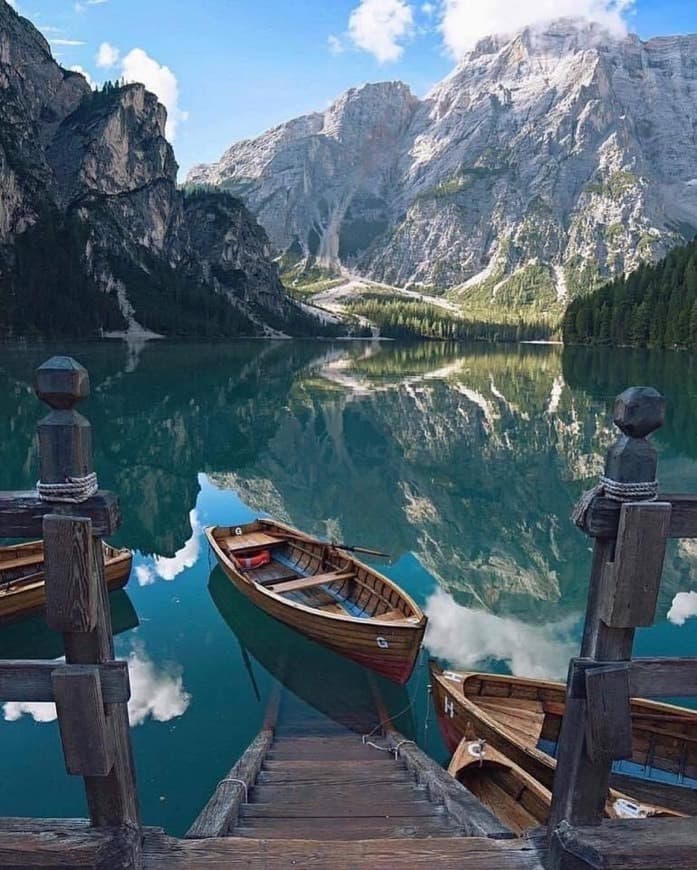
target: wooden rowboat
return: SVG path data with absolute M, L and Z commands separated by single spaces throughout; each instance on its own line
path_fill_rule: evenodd
M 335 546 L 311 537 L 276 521 L 260 519 L 249 524 L 237 527 L 212 527 L 206 529 L 206 535 L 223 570 L 238 590 L 268 614 L 312 639 L 400 684 L 406 683 L 412 673 L 421 645 L 427 619 L 415 602 L 390 580 Z
M 43 540 L 0 548 L 0 622 L 8 621 L 41 610 L 46 602 L 43 565 L 44 555 Z M 116 549 L 103 542 L 105 569 L 105 578 L 110 592 L 122 588 L 127 582 L 131 571 L 132 553 L 127 549 Z
M 451 760 L 448 771 L 486 806 L 513 832 L 521 834 L 532 828 L 541 827 L 547 824 L 552 798 L 551 791 L 502 753 L 487 745 L 486 741 L 465 737 L 460 743 Z M 675 816 L 680 814 L 654 804 L 642 804 L 615 790 L 611 790 L 605 813 L 607 818 L 619 819 Z
M 487 807 L 513 832 L 520 834 L 529 829 L 546 825 L 551 803 L 551 792 L 501 753 L 479 740 L 463 738 L 451 759 L 448 772 L 469 790 L 483 805 Z
M 433 699 L 444 740 L 450 752 L 454 753 L 464 737 L 481 739 L 548 790 L 553 786 L 556 748 L 564 712 L 566 688 L 562 683 L 479 673 L 445 671 L 432 661 L 430 667 Z M 610 782 L 618 791 L 616 796 L 638 804 L 657 806 L 662 814 L 667 807 L 677 815 L 697 813 L 696 793 L 697 781 L 697 711 L 635 698 L 632 702 L 633 759 L 618 764 Z M 607 814 L 614 815 L 610 801 Z M 646 777 L 655 775 L 661 782 Z

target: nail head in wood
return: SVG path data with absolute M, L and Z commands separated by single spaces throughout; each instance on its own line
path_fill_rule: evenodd
M 665 415 L 665 399 L 654 388 L 646 387 L 634 387 L 625 391 L 617 397 L 614 410 L 614 422 L 623 433 L 631 438 L 643 438 L 660 428 L 663 424 Z
M 39 367 L 36 372 L 35 379 L 35 391 L 38 398 L 45 402 L 52 408 L 58 410 L 70 410 L 79 402 L 88 397 L 90 390 L 89 375 L 86 369 L 73 358 L 66 356 L 54 356 Z
M 52 682 L 67 772 L 72 775 L 106 777 L 113 768 L 115 759 L 112 731 L 105 714 L 99 669 L 91 666 L 68 665 L 56 668 L 52 675 Z

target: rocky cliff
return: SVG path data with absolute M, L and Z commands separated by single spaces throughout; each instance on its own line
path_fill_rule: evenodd
M 261 334 L 276 329 L 304 332 L 314 329 L 309 319 L 287 298 L 271 258 L 267 235 L 240 202 L 229 196 L 203 192 L 187 198 L 176 187 L 176 159 L 164 135 L 166 113 L 155 97 L 138 84 L 92 91 L 82 76 L 63 69 L 53 60 L 48 43 L 29 22 L 0 0 L 0 301 L 0 335 L 26 333 L 87 335 L 107 331 L 210 335 Z
M 277 249 L 293 249 L 327 267 L 346 265 L 370 278 L 432 292 L 451 291 L 469 307 L 528 305 L 549 309 L 610 275 L 662 255 L 671 246 L 697 233 L 697 35 L 641 41 L 637 36 L 613 37 L 588 21 L 562 20 L 542 28 L 529 28 L 512 37 L 491 37 L 480 42 L 447 78 L 420 101 L 401 83 L 369 85 L 348 92 L 325 112 L 296 119 L 253 140 L 234 144 L 215 165 L 195 167 L 188 180 L 219 185 L 240 195 L 264 225 Z

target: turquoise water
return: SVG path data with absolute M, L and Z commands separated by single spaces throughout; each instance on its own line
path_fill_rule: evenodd
M 70 352 L 90 369 L 93 393 L 82 409 L 94 426 L 95 462 L 102 486 L 120 493 L 124 522 L 113 542 L 135 550 L 134 571 L 125 591 L 111 597 L 117 654 L 131 661 L 133 741 L 144 821 L 181 834 L 260 727 L 271 688 L 280 675 L 286 687 L 284 714 L 316 709 L 341 721 L 373 703 L 365 671 L 310 643 L 247 605 L 212 562 L 201 529 L 210 523 L 238 524 L 263 511 L 308 531 L 391 553 L 391 559 L 373 563 L 401 584 L 430 614 L 426 650 L 451 665 L 562 678 L 579 642 L 590 560 L 590 544 L 567 520 L 577 496 L 593 481 L 612 436 L 610 412 L 614 395 L 630 384 L 652 384 L 669 398 L 666 426 L 656 437 L 662 486 L 671 491 L 697 491 L 697 372 L 691 355 L 528 346 L 511 347 L 255 341 L 213 346 L 154 342 L 137 349 L 117 342 L 83 346 L 5 346 L 0 349 L 0 434 L 3 446 L 0 489 L 30 488 L 38 477 L 34 428 L 43 411 L 31 390 L 33 369 L 55 351 Z M 0 723 L 2 789 L 0 815 L 85 815 L 82 781 L 65 775 L 53 706 L 4 706 Z M 693 598 L 674 596 L 696 589 L 697 545 L 687 541 L 669 551 L 656 626 L 638 633 L 636 654 L 697 654 L 696 620 L 682 619 L 696 609 Z M 390 710 L 401 714 L 400 727 L 442 761 L 446 755 L 427 705 L 425 665 L 419 666 L 407 689 L 380 684 Z M 58 657 L 61 641 L 35 618 L 0 629 L 1 657 Z

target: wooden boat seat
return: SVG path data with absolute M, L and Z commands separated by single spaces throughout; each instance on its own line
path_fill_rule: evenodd
M 407 618 L 405 614 L 401 610 L 397 609 L 395 609 L 379 614 L 375 615 L 374 619 L 381 621 L 392 621 L 401 620 Z
M 253 532 L 237 536 L 233 534 L 223 539 L 223 546 L 231 553 L 239 552 L 245 550 L 257 548 L 265 548 L 278 544 L 285 543 L 285 539 L 270 535 L 264 532 Z
M 40 565 L 43 561 L 43 557 L 35 554 L 31 556 L 20 558 L 14 558 L 0 561 L 0 577 L 3 572 L 14 569 L 34 565 Z
M 269 586 L 267 588 L 274 593 L 281 594 L 303 590 L 333 582 L 346 580 L 353 576 L 353 572 L 335 572 L 337 571 L 298 579 Z

